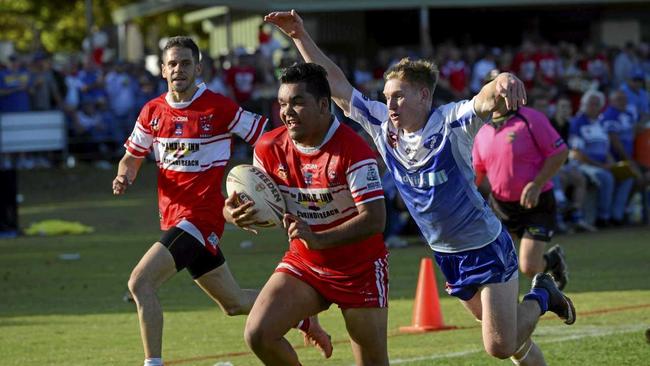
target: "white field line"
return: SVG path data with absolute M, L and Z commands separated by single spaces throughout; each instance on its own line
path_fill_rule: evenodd
M 613 335 L 618 334 L 630 333 L 644 330 L 649 326 L 637 324 L 632 326 L 606 327 L 588 327 L 577 329 L 571 334 L 556 338 L 560 332 L 555 332 L 554 329 L 562 329 L 557 327 L 541 327 L 536 332 L 535 343 L 540 344 L 546 344 L 583 339 L 587 338 Z M 477 353 L 484 352 L 483 348 L 473 348 L 462 351 L 409 358 L 403 358 L 390 360 L 390 365 L 401 364 L 406 364 L 419 361 L 442 359 L 466 356 Z M 549 336 L 555 336 L 551 339 Z

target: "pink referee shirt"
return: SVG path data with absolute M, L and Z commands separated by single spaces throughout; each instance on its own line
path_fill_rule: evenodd
M 501 201 L 519 201 L 525 185 L 534 180 L 544 164 L 545 159 L 566 149 L 566 144 L 553 127 L 547 117 L 542 113 L 530 108 L 523 107 L 517 112 L 528 120 L 529 129 L 521 118 L 516 115 L 505 121 L 503 125 L 497 129 L 491 124 L 484 125 L 476 135 L 472 153 L 474 170 L 487 175 L 492 188 L 492 193 L 495 198 Z M 553 186 L 550 180 L 542 187 L 542 192 L 550 190 Z

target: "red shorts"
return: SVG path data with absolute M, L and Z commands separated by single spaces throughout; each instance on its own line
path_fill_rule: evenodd
M 388 253 L 376 259 L 354 267 L 353 271 L 342 272 L 328 268 L 316 266 L 307 262 L 292 252 L 287 252 L 275 271 L 289 274 L 308 284 L 312 287 L 330 303 L 336 303 L 341 309 L 352 308 L 382 308 L 388 306 Z

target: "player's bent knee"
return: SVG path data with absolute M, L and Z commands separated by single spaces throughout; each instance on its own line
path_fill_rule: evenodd
M 265 335 L 264 329 L 258 325 L 251 325 L 248 321 L 245 327 L 244 336 L 246 344 L 253 350 L 261 350 L 265 349 L 269 347 L 269 337 Z
M 153 285 L 142 276 L 135 272 L 133 272 L 130 277 L 127 284 L 128 288 L 131 293 L 136 299 L 140 296 L 146 295 L 147 294 L 153 292 Z

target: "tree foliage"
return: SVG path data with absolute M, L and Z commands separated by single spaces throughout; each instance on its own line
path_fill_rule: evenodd
M 77 51 L 81 49 L 82 40 L 87 36 L 86 0 L 0 0 L 0 40 L 13 42 L 16 48 L 21 51 L 32 51 L 42 48 L 48 51 Z M 93 0 L 93 24 L 100 29 L 112 25 L 111 12 L 122 6 L 133 2 L 133 0 Z

